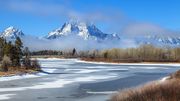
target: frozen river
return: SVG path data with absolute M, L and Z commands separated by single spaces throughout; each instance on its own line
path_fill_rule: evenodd
M 163 65 L 155 64 L 115 64 L 95 63 L 91 63 L 80 61 L 77 59 L 57 59 L 54 58 L 50 59 L 38 59 L 45 73 L 39 73 L 35 75 L 28 75 L 9 77 L 0 77 L 0 100 L 7 101 L 106 101 L 111 95 L 113 93 L 121 89 L 135 86 L 143 84 L 149 81 L 155 80 L 159 80 L 164 77 L 177 70 L 180 69 L 180 65 L 176 64 L 161 64 Z

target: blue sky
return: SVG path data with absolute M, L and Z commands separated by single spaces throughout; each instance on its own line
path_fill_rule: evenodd
M 141 23 L 146 23 L 161 27 L 161 28 L 176 31 L 180 31 L 180 0 L 3 0 L 5 1 L 0 0 L 0 31 L 3 31 L 6 27 L 10 26 L 14 26 L 23 30 L 23 32 L 29 34 L 39 36 L 45 35 L 49 32 L 54 29 L 62 26 L 62 24 L 72 18 L 74 18 L 85 21 L 91 21 L 95 23 L 98 27 L 104 31 L 111 32 L 116 32 L 122 29 L 127 24 L 136 22 Z

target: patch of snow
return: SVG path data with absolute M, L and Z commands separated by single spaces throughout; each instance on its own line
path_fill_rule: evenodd
M 2 37 L 8 39 L 15 39 L 15 38 L 24 36 L 24 34 L 21 30 L 17 29 L 12 26 L 10 27 L 9 27 L 3 31 L 0 35 L 0 37 Z
M 101 70 L 94 70 L 90 69 L 92 70 L 86 69 L 67 69 L 64 71 L 75 71 L 73 70 L 78 71 L 73 73 L 88 73 L 97 72 Z
M 75 35 L 79 36 L 83 39 L 86 40 L 91 39 L 96 40 L 100 39 L 98 40 L 110 39 L 110 40 L 114 39 L 118 39 L 119 41 L 119 35 L 114 33 L 115 34 L 107 34 L 102 32 L 93 24 L 88 23 L 84 22 L 76 21 L 72 21 L 70 22 L 66 22 L 62 27 L 55 30 L 49 33 L 46 37 L 48 39 L 56 39 L 61 37 L 62 36 L 66 36 L 74 34 Z
M 95 68 L 100 69 L 107 69 L 107 67 L 105 66 L 89 66 L 87 67 L 83 67 L 89 69 Z
M 117 91 L 108 91 L 98 92 L 88 91 L 85 93 L 92 94 L 96 94 L 94 95 L 100 94 L 107 95 L 117 93 Z
M 17 94 L 1 94 L 0 96 L 0 100 L 2 100 L 2 101 L 10 99 L 10 97 L 15 95 Z
M 50 67 L 60 67 L 61 65 L 62 64 L 57 64 L 48 62 L 46 63 L 41 64 L 42 69 L 44 67 L 52 68 Z
M 102 75 L 103 76 L 91 76 L 83 77 L 75 78 L 74 81 L 79 82 L 87 82 L 99 80 L 108 79 L 118 77 L 114 75 L 110 76 L 106 76 Z
M 163 82 L 170 78 L 169 76 L 163 78 L 159 81 L 162 82 Z
M 33 86 L 27 87 L 23 87 L 9 88 L 0 88 L 0 92 L 4 92 L 17 91 L 22 91 L 30 89 L 38 89 L 53 88 L 60 88 L 67 84 L 73 83 L 75 81 L 70 81 L 63 79 L 58 79 L 60 80 L 49 82 L 43 82 Z
M 42 68 L 43 71 L 50 73 L 52 73 L 58 69 L 52 69 Z
M 154 66 L 150 67 L 146 67 L 148 66 L 143 67 L 139 66 L 131 66 L 128 68 L 133 68 L 133 69 L 137 68 L 148 69 L 168 69 L 170 68 L 160 67 L 152 67 Z
M 97 72 L 101 70 L 82 70 L 78 72 L 74 72 L 77 73 L 88 73 Z
M 60 34 L 65 35 L 66 35 L 71 32 L 71 26 L 72 28 L 71 24 L 66 24 L 66 26 L 65 26 Z
M 85 23 L 80 23 L 78 27 L 79 29 L 79 34 L 78 35 L 82 37 L 86 40 L 88 39 L 89 35 L 89 33 L 87 27 Z
M 33 74 L 28 74 L 20 75 L 12 76 L 4 77 L 0 77 L 0 81 L 8 81 L 21 79 L 32 78 L 36 78 L 41 76 L 42 75 L 44 74 L 42 73 L 38 74 L 37 72 L 37 75 Z
M 170 37 L 168 37 L 168 42 L 169 40 L 172 44 L 173 43 L 173 39 Z
M 24 87 L 10 88 L 0 88 L 0 92 L 4 92 L 15 91 L 21 91 L 31 89 L 40 89 L 55 88 L 60 88 L 65 86 L 66 85 L 79 82 L 88 82 L 107 79 L 118 77 L 114 75 L 112 76 L 93 76 L 81 77 L 70 79 L 59 79 L 55 81 L 49 82 L 42 82 L 33 86 L 28 87 Z
M 123 70 L 121 71 L 126 71 L 130 69 L 117 68 L 107 68 L 109 69 L 104 69 L 109 71 L 114 70 L 118 70 L 116 71 L 120 70 L 119 71 Z
M 58 58 L 33 58 L 38 60 L 41 61 L 49 61 L 62 60 L 78 60 L 75 58 L 70 59 Z

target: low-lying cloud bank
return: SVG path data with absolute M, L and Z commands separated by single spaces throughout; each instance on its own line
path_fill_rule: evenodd
M 51 40 L 46 39 L 42 38 L 41 39 L 34 37 L 30 36 L 26 36 L 23 38 L 24 46 L 26 46 L 30 48 L 32 50 L 58 50 L 71 49 L 75 48 L 79 50 L 84 50 L 99 49 L 116 48 L 123 47 L 125 48 L 130 47 L 134 47 L 136 46 L 135 42 L 129 39 L 114 40 L 105 40 L 101 42 L 91 39 L 93 40 L 85 40 L 80 37 L 75 35 L 70 35 L 72 36 L 62 37 L 57 39 Z

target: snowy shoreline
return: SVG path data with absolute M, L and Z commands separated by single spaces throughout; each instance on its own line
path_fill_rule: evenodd
M 47 73 L 50 73 L 54 72 L 56 69 L 44 69 L 43 67 L 43 70 L 44 72 L 38 72 L 30 73 L 16 74 L 11 75 L 3 76 L 0 77 L 0 81 L 7 81 L 16 80 L 30 78 L 35 78 L 43 76 L 48 75 L 48 74 Z M 48 72 L 46 73 L 45 72 L 46 72 Z
M 75 61 L 81 63 L 85 63 L 96 64 L 100 64 L 104 65 L 102 64 L 116 65 L 143 65 L 141 66 L 146 65 L 144 66 L 148 65 L 152 65 L 151 66 L 153 65 L 160 66 L 158 65 L 163 66 L 180 66 L 180 63 L 166 62 L 168 63 L 164 62 L 161 62 L 163 63 L 159 62 L 155 63 L 156 62 L 146 62 L 132 63 L 122 63 L 124 62 L 120 63 L 116 63 L 108 62 L 103 62 L 89 61 L 83 60 L 80 58 L 35 58 L 38 60 L 53 60 L 51 61 L 56 60 L 70 60 Z
M 99 62 L 91 61 L 87 61 L 79 59 L 77 59 L 77 62 L 81 63 L 85 63 L 98 64 L 104 64 L 117 65 L 139 65 L 144 66 L 148 65 L 153 66 L 153 65 L 160 66 L 180 66 L 180 63 L 163 63 L 165 62 L 162 63 L 158 62 L 160 63 L 155 63 L 151 62 L 153 63 L 150 63 L 146 62 L 148 63 L 143 62 L 139 63 L 117 63 L 103 62 Z

